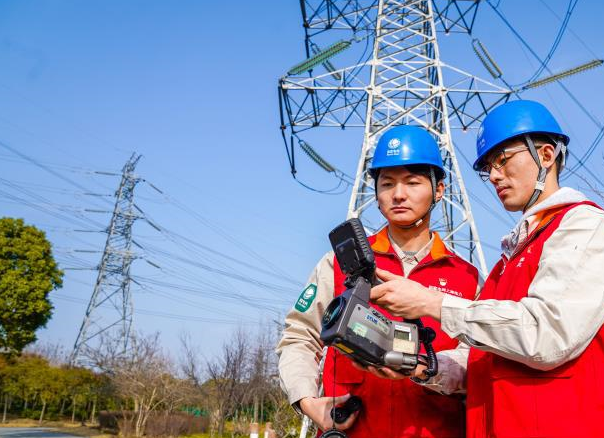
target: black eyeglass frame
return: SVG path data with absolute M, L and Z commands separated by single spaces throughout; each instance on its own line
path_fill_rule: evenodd
M 507 164 L 508 160 L 518 153 L 525 151 L 530 151 L 527 145 L 519 145 L 517 146 L 512 146 L 504 148 L 496 154 L 495 154 L 489 159 L 485 159 L 485 163 L 478 171 L 478 175 L 482 180 L 486 182 L 490 179 L 490 174 L 492 169 L 499 169 L 503 167 Z M 543 146 L 535 146 L 535 150 L 540 148 Z M 497 162 L 500 157 L 504 157 Z

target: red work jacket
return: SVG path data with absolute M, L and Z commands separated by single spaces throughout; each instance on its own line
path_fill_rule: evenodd
M 567 438 L 578 437 L 587 438 L 604 437 L 604 330 L 601 328 L 587 348 L 578 358 L 549 371 L 541 371 L 491 353 L 471 348 L 467 372 L 467 437 L 472 438 Z M 518 301 L 527 296 L 529 287 L 538 269 L 544 244 L 559 226 L 564 215 L 579 204 L 574 204 L 546 212 L 536 229 L 507 261 L 504 256 L 493 269 L 482 290 L 480 299 L 492 299 Z M 586 202 L 580 204 L 596 205 Z
M 345 432 L 351 438 L 367 438 L 371 437 L 390 438 L 459 438 L 464 436 L 465 415 L 463 401 L 458 397 L 444 396 L 424 388 L 406 379 L 398 380 L 381 379 L 353 367 L 350 360 L 330 347 L 326 358 L 323 376 L 325 396 L 339 396 L 348 393 L 359 396 L 363 403 L 363 408 L 353 426 Z M 413 268 L 408 277 L 426 286 L 469 299 L 474 299 L 477 287 L 478 273 L 476 268 L 448 250 L 436 232 L 431 252 Z M 385 227 L 381 232 L 369 238 L 378 267 L 403 276 L 401 261 L 392 247 Z M 439 324 L 431 318 L 422 318 L 424 325 L 434 328 L 437 335 L 433 345 L 436 351 L 455 348 L 458 342 L 441 331 Z M 334 274 L 335 296 L 345 291 L 343 284 L 345 277 L 334 259 Z M 401 321 L 380 307 L 372 306 L 391 319 Z M 334 377 L 334 357 L 335 361 L 335 382 Z

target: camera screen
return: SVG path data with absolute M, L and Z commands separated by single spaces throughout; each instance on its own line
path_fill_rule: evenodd
M 397 339 L 409 341 L 410 340 L 410 332 L 406 331 L 395 330 L 394 333 L 394 338 Z
M 346 274 L 352 274 L 356 272 L 361 267 L 357 252 L 355 250 L 355 242 L 353 238 L 349 238 L 336 246 L 336 253 L 338 261 L 340 265 L 341 270 Z

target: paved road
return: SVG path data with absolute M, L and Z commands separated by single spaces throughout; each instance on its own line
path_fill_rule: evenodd
M 76 436 L 68 434 L 60 432 L 53 431 L 49 429 L 39 428 L 16 428 L 0 427 L 0 437 L 3 438 L 72 438 Z

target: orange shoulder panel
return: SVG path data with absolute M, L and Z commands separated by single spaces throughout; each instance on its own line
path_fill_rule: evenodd
M 372 249 L 377 252 L 385 253 L 389 252 L 391 244 L 388 235 L 388 227 L 386 226 L 380 230 L 375 236 L 375 241 L 371 245 Z
M 433 260 L 436 260 L 448 255 L 448 251 L 444 243 L 437 232 L 433 231 L 434 239 L 430 254 Z

